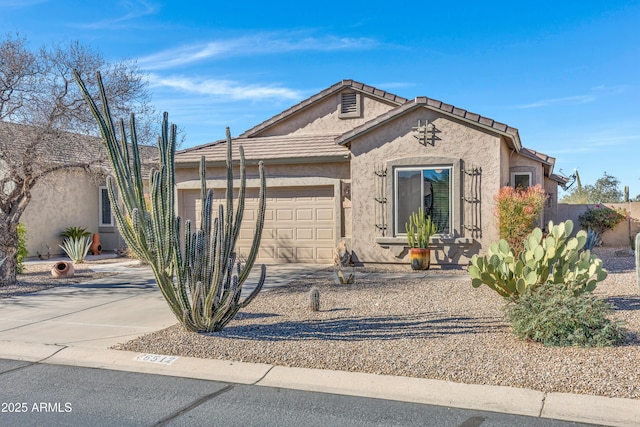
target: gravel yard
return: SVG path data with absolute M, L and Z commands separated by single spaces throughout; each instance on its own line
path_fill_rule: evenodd
M 209 335 L 191 333 L 176 325 L 123 344 L 116 348 L 140 352 L 264 363 L 285 366 L 340 370 L 437 379 L 468 383 L 513 386 L 549 392 L 566 392 L 640 399 L 640 293 L 635 272 L 634 258 L 624 249 L 599 248 L 598 252 L 610 274 L 594 293 L 617 306 L 612 318 L 624 321 L 628 334 L 624 345 L 612 348 L 549 348 L 536 343 L 519 341 L 512 336 L 503 316 L 504 301 L 488 287 L 472 288 L 466 272 L 434 271 L 419 273 L 408 279 L 381 280 L 369 271 L 359 272 L 355 285 L 334 285 L 329 276 L 297 281 L 285 287 L 262 293 L 221 332 Z M 308 290 L 314 285 L 320 288 L 321 311 L 309 311 Z

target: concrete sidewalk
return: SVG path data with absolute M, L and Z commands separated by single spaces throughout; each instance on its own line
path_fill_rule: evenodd
M 518 388 L 461 384 L 444 381 L 336 371 L 295 368 L 230 361 L 207 360 L 184 357 L 153 356 L 108 349 L 114 345 L 175 324 L 177 320 L 168 307 L 156 285 L 150 268 L 129 268 L 124 264 L 94 264 L 96 270 L 118 269 L 121 274 L 85 283 L 50 289 L 33 294 L 0 300 L 0 358 L 158 374 L 340 394 L 438 405 L 616 426 L 640 426 L 640 401 L 563 393 L 546 393 Z M 332 275 L 327 266 L 296 264 L 268 267 L 268 289 L 308 275 Z M 395 277 L 398 273 L 389 273 L 389 277 Z

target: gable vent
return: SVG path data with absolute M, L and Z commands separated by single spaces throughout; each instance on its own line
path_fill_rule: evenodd
M 343 93 L 341 103 L 341 114 L 357 114 L 358 110 L 357 101 L 357 96 L 355 92 L 350 93 Z

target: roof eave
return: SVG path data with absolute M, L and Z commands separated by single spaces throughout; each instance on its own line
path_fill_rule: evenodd
M 409 101 L 386 113 L 336 138 L 336 143 L 340 145 L 344 145 L 361 136 L 383 125 L 389 121 L 401 116 L 420 107 L 429 109 L 463 121 L 493 133 L 503 135 L 511 140 L 517 152 L 522 151 L 522 146 L 519 135 L 518 130 L 507 125 L 455 107 L 426 97 L 417 97 L 414 101 Z
M 307 109 L 314 105 L 317 101 L 339 92 L 346 88 L 357 90 L 370 96 L 392 104 L 401 105 L 407 101 L 407 99 L 359 82 L 349 79 L 345 79 L 302 101 L 286 110 L 255 126 L 239 135 L 239 138 L 249 138 L 276 125 L 292 115 L 298 113 Z
M 346 153 L 343 155 L 328 155 L 320 156 L 298 157 L 289 157 L 260 159 L 245 159 L 245 165 L 257 165 L 261 160 L 264 165 L 289 164 L 300 164 L 323 163 L 348 162 L 350 159 L 350 154 Z M 176 168 L 191 168 L 199 166 L 199 161 L 184 161 L 175 163 Z M 223 166 L 226 164 L 226 160 L 206 160 L 206 166 Z M 235 164 L 239 164 L 239 159 L 234 159 L 232 163 Z

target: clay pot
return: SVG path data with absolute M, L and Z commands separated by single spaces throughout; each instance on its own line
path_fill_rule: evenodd
M 425 270 L 429 269 L 430 265 L 430 249 L 422 248 L 410 248 L 409 254 L 410 256 L 410 262 L 412 270 Z
M 102 250 L 102 246 L 101 246 L 99 238 L 99 234 L 95 233 L 92 237 L 92 244 L 90 245 L 89 252 L 93 255 L 97 255 L 101 254 Z
M 55 278 L 69 278 L 74 276 L 75 269 L 71 262 L 64 261 L 60 261 L 55 263 L 51 271 L 52 276 Z

